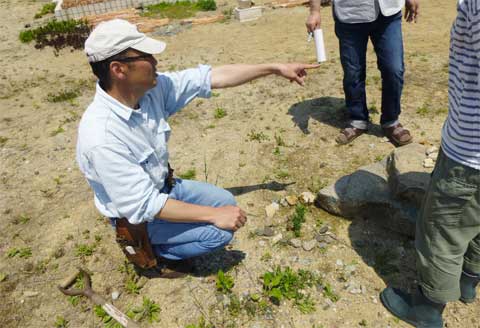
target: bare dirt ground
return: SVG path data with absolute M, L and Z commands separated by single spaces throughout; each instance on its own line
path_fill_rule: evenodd
M 330 8 L 323 10 L 323 26 L 329 60 L 309 75 L 307 85 L 303 88 L 276 77 L 270 77 L 233 89 L 217 91 L 210 100 L 196 100 L 172 119 L 171 162 L 179 173 L 194 169 L 198 180 L 207 180 L 234 191 L 239 204 L 250 214 L 248 224 L 237 233 L 231 249 L 199 259 L 201 274 L 177 280 L 149 279 L 136 295 L 127 292 L 123 256 L 115 243 L 112 229 L 94 207 L 92 194 L 75 163 L 75 145 L 78 120 L 94 95 L 94 81 L 83 52 L 63 50 L 56 57 L 51 49 L 38 50 L 17 41 L 19 32 L 45 2 L 21 0 L 1 0 L 0 71 L 0 166 L 1 183 L 0 292 L 0 327 L 54 327 L 58 317 L 64 318 L 70 327 L 102 327 L 104 323 L 94 314 L 90 301 L 82 300 L 75 306 L 55 288 L 60 280 L 80 264 L 93 272 L 93 287 L 107 298 L 115 290 L 122 295 L 113 303 L 123 310 L 141 303 L 144 296 L 160 305 L 159 322 L 141 324 L 147 327 L 185 327 L 199 322 L 201 316 L 217 327 L 406 327 L 383 309 L 377 296 L 387 283 L 406 288 L 414 287 L 415 270 L 412 240 L 377 227 L 367 220 L 347 221 L 310 206 L 302 231 L 304 240 L 311 239 L 321 222 L 328 224 L 338 238 L 323 251 L 317 248 L 309 252 L 286 245 L 271 245 L 270 238 L 255 236 L 255 229 L 270 225 L 287 237 L 285 218 L 292 214 L 293 208 L 282 208 L 273 219 L 266 219 L 264 208 L 274 200 L 308 190 L 315 191 L 361 166 L 381 159 L 393 150 L 393 145 L 384 141 L 378 126 L 381 82 L 374 54 L 370 46 L 368 56 L 368 97 L 374 125 L 369 135 L 360 137 L 351 146 L 337 147 L 333 139 L 344 123 L 342 74 Z M 159 71 L 181 69 L 204 63 L 215 65 L 238 62 L 253 63 L 296 61 L 315 62 L 314 43 L 306 44 L 306 7 L 289 9 L 269 10 L 257 21 L 241 24 L 235 20 L 190 28 L 172 36 L 152 35 L 169 43 L 166 52 L 159 57 Z M 404 24 L 405 60 L 406 67 L 402 121 L 413 133 L 417 141 L 439 145 L 441 126 L 447 114 L 448 51 L 450 26 L 455 14 L 455 0 L 423 0 L 418 24 Z M 304 315 L 288 300 L 266 313 L 234 314 L 225 299 L 217 295 L 214 276 L 219 267 L 229 271 L 235 282 L 233 293 L 241 298 L 251 293 L 261 293 L 260 276 L 278 265 L 318 272 L 340 298 L 332 306 L 321 291 L 311 290 L 316 311 Z M 445 312 L 447 327 L 480 327 L 478 320 L 480 305 L 478 301 L 468 307 L 458 302 L 449 304 Z M 63 89 L 76 89 L 82 94 L 73 101 L 54 103 L 47 101 L 48 94 Z M 353 282 L 364 288 L 360 294 L 351 294 L 344 286 Z M 355 273 L 345 281 L 343 264 L 354 265 Z M 224 109 L 226 117 L 214 118 L 216 108 Z M 220 10 L 233 7 L 233 3 L 219 3 Z M 288 185 L 278 190 L 273 182 Z M 91 248 L 92 254 L 80 251 Z

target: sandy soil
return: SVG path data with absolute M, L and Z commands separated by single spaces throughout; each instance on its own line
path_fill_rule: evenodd
M 387 313 L 378 300 L 378 294 L 388 283 L 407 288 L 414 286 L 415 272 L 412 240 L 377 227 L 367 220 L 353 222 L 332 216 L 312 207 L 303 228 L 303 240 L 313 237 L 319 220 L 330 225 L 339 240 L 322 252 L 316 250 L 309 252 L 287 246 L 270 246 L 269 239 L 253 235 L 255 229 L 271 223 L 275 230 L 287 236 L 285 219 L 294 209 L 284 208 L 272 219 L 265 219 L 264 206 L 284 196 L 310 190 L 314 192 L 360 166 L 380 159 L 393 150 L 393 145 L 384 141 L 378 126 L 381 83 L 375 56 L 370 46 L 368 57 L 368 102 L 372 108 L 373 129 L 346 148 L 336 146 L 333 139 L 344 123 L 342 73 L 330 9 L 323 10 L 324 32 L 329 61 L 311 73 L 304 89 L 273 76 L 233 89 L 219 91 L 209 100 L 196 100 L 171 120 L 173 132 L 170 144 L 172 165 L 181 173 L 195 168 L 196 177 L 235 191 L 239 204 L 251 214 L 248 225 L 237 233 L 232 249 L 200 259 L 202 274 L 178 280 L 149 279 L 137 296 L 125 292 L 124 258 L 114 241 L 113 230 L 94 207 L 92 194 L 76 165 L 74 155 L 78 120 L 94 94 L 94 81 L 82 51 L 63 50 L 56 57 L 51 49 L 37 50 L 18 41 L 18 34 L 45 2 L 22 0 L 0 0 L 0 41 L 0 137 L 1 212 L 0 273 L 7 276 L 1 283 L 0 327 L 53 327 L 58 315 L 69 321 L 69 327 L 103 327 L 86 299 L 74 306 L 55 288 L 59 281 L 80 264 L 93 272 L 93 287 L 105 297 L 118 290 L 122 295 L 114 302 L 121 310 L 140 303 L 145 295 L 161 306 L 160 321 L 147 327 L 182 327 L 197 322 L 202 314 L 218 327 L 331 327 L 407 327 Z M 153 35 L 169 43 L 166 52 L 159 57 L 159 71 L 181 69 L 204 63 L 215 65 L 238 62 L 251 63 L 294 61 L 314 62 L 314 43 L 306 43 L 305 21 L 307 8 L 269 10 L 257 21 L 241 24 L 236 21 L 194 27 L 172 36 Z M 413 133 L 417 141 L 438 145 L 447 105 L 448 55 L 449 30 L 455 14 L 454 0 L 423 0 L 419 23 L 404 26 L 405 56 L 406 69 L 402 121 Z M 229 270 L 235 280 L 233 292 L 237 295 L 261 291 L 260 276 L 277 265 L 318 271 L 341 298 L 333 307 L 325 308 L 326 298 L 314 290 L 315 313 L 303 314 L 289 302 L 283 302 L 268 315 L 232 317 L 219 303 L 213 275 L 220 267 Z M 448 304 L 445 317 L 448 327 L 480 327 L 478 321 L 479 301 L 469 306 L 458 303 Z M 356 273 L 351 279 L 365 288 L 365 294 L 352 294 L 345 290 L 338 261 L 356 266 Z M 401 251 L 393 273 L 386 274 L 374 259 L 392 249 Z M 46 100 L 48 94 L 63 89 L 77 89 L 82 94 L 72 102 L 51 103 Z M 7 257 L 12 248 L 31 248 L 31 257 Z M 96 246 L 92 256 L 76 256 L 76 248 L 83 244 Z M 228 115 L 220 119 L 214 118 L 215 108 L 223 108 Z M 232 7 L 234 3 L 219 3 L 221 11 Z M 287 185 L 278 191 L 272 181 Z M 266 135 L 266 140 L 256 141 L 252 136 Z

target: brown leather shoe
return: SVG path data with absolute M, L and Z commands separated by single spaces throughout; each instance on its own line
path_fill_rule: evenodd
M 150 269 L 141 269 L 138 267 L 135 268 L 138 274 L 145 277 L 150 278 L 157 278 L 174 279 L 181 278 L 193 273 L 194 267 L 191 259 L 181 260 L 171 260 L 161 257 L 157 257 L 157 267 Z
M 367 129 L 359 129 L 352 126 L 349 126 L 344 129 L 341 130 L 340 134 L 336 137 L 335 141 L 339 144 L 341 145 L 345 145 L 351 142 L 358 137 L 367 131 Z
M 398 146 L 403 146 L 412 142 L 413 138 L 410 133 L 409 130 L 403 128 L 403 126 L 399 123 L 391 127 L 386 128 L 382 128 L 385 135 L 395 146 L 400 147 Z

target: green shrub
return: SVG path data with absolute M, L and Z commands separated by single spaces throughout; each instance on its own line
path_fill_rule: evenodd
M 56 3 L 52 3 L 45 4 L 40 11 L 35 14 L 34 18 L 37 19 L 42 17 L 46 15 L 54 12 L 56 5 Z
M 217 9 L 217 6 L 215 0 L 198 0 L 197 3 L 197 5 L 201 10 L 206 11 L 213 11 Z

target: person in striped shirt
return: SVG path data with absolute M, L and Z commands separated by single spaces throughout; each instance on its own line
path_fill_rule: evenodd
M 449 78 L 449 113 L 442 131 L 441 149 L 423 204 L 416 230 L 416 245 L 418 280 L 419 285 L 413 296 L 388 286 L 380 295 L 383 304 L 392 314 L 405 321 L 418 327 L 427 327 L 434 328 L 443 326 L 442 314 L 446 303 L 460 299 L 464 303 L 474 302 L 476 295 L 476 288 L 480 280 L 480 78 L 480 0 L 460 0 L 457 7 L 458 14 L 451 31 Z

